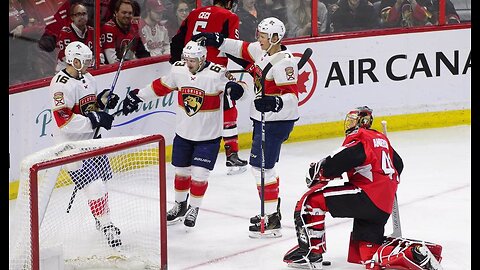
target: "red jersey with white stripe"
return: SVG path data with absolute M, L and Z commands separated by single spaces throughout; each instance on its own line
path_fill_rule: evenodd
M 184 36 L 182 47 L 189 41 L 193 35 L 203 32 L 217 32 L 221 33 L 226 37 L 234 39 L 239 39 L 239 34 L 238 30 L 239 26 L 239 19 L 236 14 L 222 7 L 214 6 L 208 6 L 192 10 L 187 17 L 182 23 L 176 35 Z M 212 46 L 207 46 L 207 60 L 217 64 L 227 66 L 228 59 L 224 53 L 222 53 L 216 48 Z M 180 44 L 172 44 L 172 46 L 176 46 Z M 175 42 L 173 38 L 171 42 Z
M 128 29 L 124 30 L 117 25 L 113 18 L 106 23 L 102 26 L 101 35 L 101 45 L 103 50 L 106 51 L 110 49 L 114 49 L 116 53 L 116 61 L 118 61 L 122 58 L 123 52 L 126 47 L 133 38 L 140 38 L 138 30 L 138 22 L 132 19 L 132 23 Z M 135 53 L 137 49 L 138 39 L 133 45 L 130 50 L 126 55 L 125 60 L 135 59 Z M 113 62 L 108 62 L 108 57 L 106 57 L 108 64 L 115 63 Z
M 226 38 L 220 49 L 222 51 L 246 60 L 250 62 L 254 62 L 257 67 L 262 70 L 266 67 L 268 63 L 272 63 L 272 67 L 267 73 L 265 83 L 265 95 L 272 95 L 281 96 L 283 103 L 283 108 L 278 112 L 265 112 L 265 120 L 269 121 L 298 120 L 299 116 L 298 109 L 298 88 L 297 86 L 298 72 L 297 64 L 293 55 L 285 46 L 282 46 L 282 50 L 272 55 L 267 54 L 261 47 L 260 42 L 252 42 L 252 43 Z M 252 100 L 250 112 L 250 117 L 261 122 L 261 114 L 255 107 Z M 260 85 L 260 77 L 255 74 L 254 85 Z M 259 96 L 262 94 L 259 87 L 255 87 L 255 96 Z
M 391 213 L 395 194 L 397 190 L 397 186 L 400 180 L 399 175 L 393 164 L 393 160 L 394 154 L 393 149 L 387 137 L 382 133 L 375 130 L 361 128 L 346 136 L 342 146 L 344 148 L 352 147 L 359 143 L 363 144 L 366 157 L 364 163 L 347 171 L 348 178 L 350 182 L 359 187 L 366 192 L 368 196 L 376 206 L 387 213 Z
M 76 32 L 73 27 L 73 22 L 69 26 L 64 26 L 60 32 L 56 45 L 59 50 L 57 58 L 58 60 L 56 71 L 60 71 L 62 69 L 66 67 L 65 58 L 64 60 L 65 54 L 65 49 L 68 44 L 74 41 L 79 41 L 85 44 L 94 52 L 94 40 L 93 42 L 94 34 L 94 28 L 87 25 L 87 29 L 83 36 L 79 36 Z
M 170 73 L 155 80 L 148 86 L 139 90 L 138 97 L 145 101 L 167 95 L 173 91 L 177 91 L 178 103 L 176 110 L 176 134 L 185 139 L 196 141 L 204 141 L 218 138 L 222 136 L 223 124 L 223 102 L 225 85 L 228 81 L 226 74 L 226 67 L 208 62 L 208 65 L 194 75 L 188 69 L 185 61 L 177 61 L 172 66 Z
M 55 74 L 50 83 L 50 93 L 52 113 L 53 117 L 58 128 L 54 128 L 54 136 L 56 143 L 68 141 L 75 141 L 80 140 L 93 139 L 95 131 L 92 127 L 91 121 L 84 115 L 88 112 L 93 111 L 97 111 L 97 86 L 94 77 L 89 73 L 84 74 L 81 78 L 78 79 L 71 76 L 63 70 Z

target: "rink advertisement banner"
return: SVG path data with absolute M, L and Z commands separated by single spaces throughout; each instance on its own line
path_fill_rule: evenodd
M 298 81 L 299 91 L 300 119 L 296 125 L 304 125 L 343 120 L 346 111 L 356 106 L 367 105 L 372 108 L 377 116 L 398 115 L 415 113 L 470 109 L 471 79 L 471 29 L 438 31 L 347 39 L 288 45 L 288 47 L 298 59 L 306 48 L 310 47 L 313 51 L 311 58 L 300 72 Z M 10 161 L 9 178 L 10 182 L 18 180 L 21 159 L 27 155 L 53 145 L 52 132 L 54 124 L 50 108 L 51 101 L 48 87 L 9 95 L 9 145 Z M 116 116 L 111 130 L 102 132 L 104 137 L 159 133 L 166 137 L 166 145 L 171 145 L 175 130 L 175 106 L 178 106 L 176 91 L 166 96 L 142 104 L 138 111 L 126 116 L 120 115 Z M 121 71 L 114 91 L 122 101 L 127 92 L 132 89 L 145 87 L 153 80 L 169 72 L 171 65 L 166 62 Z M 237 103 L 239 115 L 238 120 L 238 129 L 240 133 L 251 132 L 251 122 L 248 114 L 252 93 L 248 93 L 250 97 Z M 110 88 L 115 72 L 96 76 L 99 89 Z M 246 81 L 253 90 L 252 78 L 246 73 L 235 73 L 236 78 Z M 121 108 L 123 102 L 119 102 L 116 108 L 108 112 L 113 113 Z M 239 69 L 233 63 L 228 69 Z

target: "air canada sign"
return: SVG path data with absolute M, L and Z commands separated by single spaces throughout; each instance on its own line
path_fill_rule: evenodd
M 389 80 L 394 82 L 398 82 L 423 78 L 431 78 L 445 76 L 461 76 L 469 73 L 471 68 L 471 51 L 466 54 L 458 50 L 454 50 L 449 52 L 438 51 L 432 54 L 419 53 L 415 55 L 409 54 L 399 54 L 393 55 L 384 60 L 380 60 L 373 58 L 350 59 L 342 61 L 331 62 L 329 66 L 328 73 L 322 75 L 313 62 L 316 61 L 318 66 L 321 59 L 310 59 L 305 66 L 299 72 L 298 83 L 300 100 L 298 105 L 301 105 L 308 101 L 315 91 L 320 89 L 317 84 L 322 85 L 325 89 L 333 87 L 353 86 L 368 83 L 380 83 L 384 80 Z M 294 56 L 301 57 L 301 53 L 294 53 Z

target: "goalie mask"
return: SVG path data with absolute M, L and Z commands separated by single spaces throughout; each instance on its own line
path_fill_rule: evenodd
M 358 107 L 351 111 L 347 114 L 344 122 L 344 126 L 345 134 L 347 135 L 356 130 L 360 128 L 366 128 L 366 129 L 370 128 L 373 122 L 372 109 L 371 109 L 367 106 L 361 106 L 363 107 Z
M 85 66 L 90 67 L 92 63 L 93 55 L 93 54 L 89 47 L 83 43 L 78 41 L 75 41 L 68 44 L 65 50 L 65 55 L 66 63 L 70 65 L 80 72 Z M 79 60 L 81 64 L 80 68 L 75 67 L 74 63 L 74 59 L 78 59 Z
M 183 50 L 182 56 L 185 61 L 187 62 L 187 65 L 191 73 L 194 74 L 200 70 L 205 65 L 206 59 L 207 50 L 205 46 L 203 46 L 198 43 L 194 41 L 189 41 L 185 46 Z M 198 59 L 198 66 L 192 66 L 191 63 L 188 63 L 189 58 L 190 59 Z

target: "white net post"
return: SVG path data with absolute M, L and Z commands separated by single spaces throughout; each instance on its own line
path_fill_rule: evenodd
M 167 269 L 166 239 L 165 144 L 163 136 L 159 135 L 110 138 L 66 143 L 54 146 L 32 154 L 22 161 L 21 175 L 16 205 L 12 220 L 9 243 L 9 266 L 11 270 L 24 269 L 127 269 Z M 67 213 L 74 189 L 78 189 L 70 208 Z

